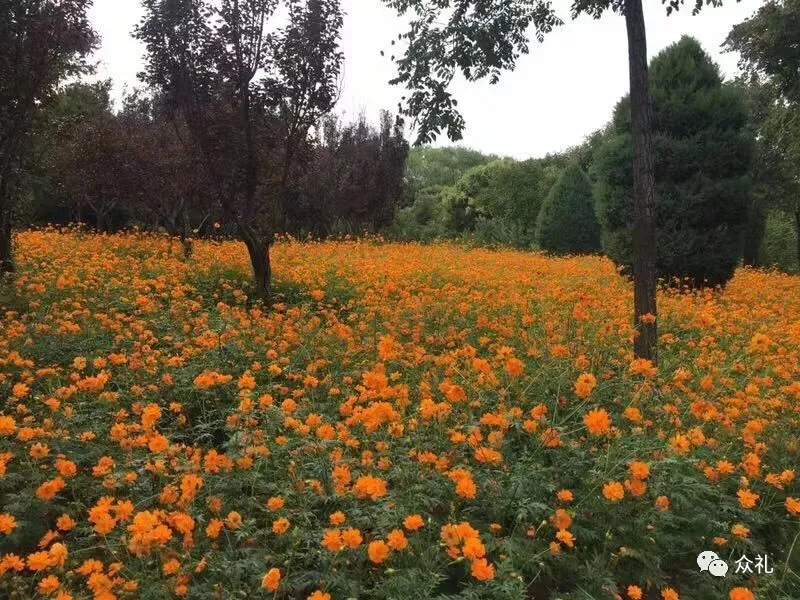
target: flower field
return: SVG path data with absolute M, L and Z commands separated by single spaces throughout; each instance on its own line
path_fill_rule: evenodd
M 48 231 L 22 233 L 17 238 L 19 274 L 0 299 L 0 597 L 73 599 L 256 598 L 331 600 L 362 599 L 709 600 L 800 599 L 800 278 L 741 269 L 724 291 L 661 293 L 659 366 L 631 359 L 630 288 L 606 258 L 547 258 L 529 253 L 356 241 L 313 243 L 282 242 L 273 247 L 277 299 L 271 310 L 248 299 L 249 264 L 243 244 L 197 241 L 193 258 L 184 263 L 177 242 L 139 234 L 108 236 Z M 726 578 L 699 571 L 696 558 L 712 550 L 731 566 Z M 742 557 L 768 556 L 771 573 L 737 573 L 733 563 Z

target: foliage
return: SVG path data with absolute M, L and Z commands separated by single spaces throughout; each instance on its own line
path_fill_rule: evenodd
M 445 186 L 430 186 L 417 191 L 414 202 L 409 206 L 398 209 L 390 229 L 391 236 L 399 240 L 428 242 L 441 237 L 445 237 L 445 223 L 444 219 L 445 201 L 446 196 L 453 193 L 453 189 Z
M 343 14 L 336 0 L 143 0 L 145 15 L 135 35 L 146 46 L 146 69 L 141 78 L 162 96 L 174 120 L 190 132 L 192 153 L 205 167 L 225 219 L 235 226 L 250 255 L 259 296 L 268 297 L 271 275 L 269 247 L 284 223 L 284 209 L 292 184 L 300 179 L 309 154 L 309 130 L 335 106 L 343 56 L 338 46 Z M 275 23 L 278 7 L 287 10 L 287 23 L 279 29 Z
M 582 254 L 599 252 L 601 248 L 601 231 L 595 212 L 595 202 L 591 183 L 585 173 L 577 163 L 573 163 L 564 171 L 547 196 L 539 213 L 536 229 L 536 243 L 541 249 L 554 254 Z
M 38 111 L 49 99 L 58 84 L 67 77 L 81 74 L 89 70 L 85 58 L 96 46 L 96 37 L 86 14 L 92 0 L 3 0 L 0 4 L 0 276 L 14 270 L 12 251 L 11 228 L 17 198 L 25 176 L 30 149 L 30 137 Z
M 437 237 L 463 238 L 485 245 L 507 245 L 519 247 L 532 247 L 536 222 L 541 204 L 556 176 L 557 170 L 540 160 L 517 161 L 510 159 L 498 159 L 468 169 L 453 186 L 430 186 L 419 191 L 412 205 L 398 214 L 392 231 L 401 239 L 427 240 Z
M 759 265 L 766 267 L 775 267 L 785 272 L 792 273 L 800 273 L 800 264 L 797 253 L 798 241 L 797 225 L 794 221 L 794 215 L 780 210 L 771 210 L 765 217 L 764 232 L 759 250 Z
M 742 94 L 734 87 L 723 84 L 717 67 L 694 39 L 685 37 L 653 59 L 650 72 L 654 119 L 653 151 L 657 178 L 657 268 L 660 276 L 686 278 L 697 284 L 721 284 L 729 279 L 741 257 L 742 237 L 749 207 L 749 173 L 752 155 L 752 133 L 746 128 L 747 114 Z M 594 175 L 598 181 L 598 211 L 604 231 L 604 248 L 610 257 L 628 268 L 631 264 L 631 233 L 633 222 L 632 150 L 628 99 L 624 98 L 616 107 L 610 135 L 595 155 Z
M 726 41 L 727 48 L 740 53 L 740 67 L 753 78 L 766 80 L 775 85 L 779 92 L 792 104 L 800 105 L 800 47 L 797 42 L 800 35 L 800 0 L 771 0 L 763 4 L 752 17 L 733 27 Z
M 0 392 L 6 400 L 0 416 L 0 595 L 10 598 L 167 598 L 269 598 L 284 600 L 429 598 L 475 600 L 621 597 L 664 599 L 752 598 L 730 591 L 745 587 L 759 600 L 800 598 L 796 559 L 790 555 L 800 516 L 798 404 L 800 396 L 800 278 L 744 269 L 719 293 L 664 289 L 661 294 L 663 343 L 659 367 L 631 357 L 630 287 L 605 257 L 549 258 L 532 253 L 462 249 L 451 245 L 379 244 L 363 240 L 276 244 L 276 303 L 271 311 L 250 301 L 249 257 L 240 243 L 199 241 L 186 262 L 163 236 L 41 231 L 19 234 L 19 275 L 0 312 Z M 768 554 L 775 574 L 716 577 L 698 571 L 695 559 L 700 549 L 713 549 L 731 564 L 742 555 Z
M 419 191 L 432 186 L 454 186 L 468 170 L 495 160 L 497 157 L 485 155 L 475 150 L 456 146 L 439 148 L 427 147 L 416 147 L 411 149 L 409 154 L 406 172 L 406 184 L 409 203 L 414 202 Z
M 408 144 L 398 123 L 394 122 L 389 112 L 382 112 L 378 128 L 371 126 L 363 115 L 353 123 L 341 125 L 335 117 L 328 117 L 321 128 L 321 137 L 312 149 L 313 157 L 310 161 L 305 175 L 295 191 L 295 196 L 286 208 L 288 231 L 306 230 L 319 234 L 332 234 L 336 226 L 343 223 L 360 230 L 376 231 L 390 224 L 396 207 L 402 203 L 404 192 L 404 175 L 408 153 Z
M 797 0 L 768 1 L 751 18 L 733 27 L 726 41 L 726 48 L 740 53 L 740 64 L 745 74 L 744 79 L 759 101 L 755 122 L 758 129 L 758 147 L 764 163 L 768 165 L 763 186 L 765 190 L 764 211 L 774 208 L 793 214 L 796 227 L 795 238 L 799 241 L 794 253 L 800 262 L 800 4 Z

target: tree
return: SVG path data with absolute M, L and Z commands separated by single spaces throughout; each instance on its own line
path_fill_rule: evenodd
M 761 96 L 767 98 L 758 117 L 759 149 L 769 167 L 773 184 L 772 204 L 793 216 L 797 233 L 797 256 L 800 261 L 800 0 L 771 0 L 762 6 L 751 18 L 733 27 L 726 41 L 726 48 L 740 52 L 740 63 L 752 87 L 758 88 Z
M 394 216 L 395 208 L 402 202 L 404 190 L 404 176 L 408 147 L 402 130 L 389 113 L 383 111 L 377 128 L 369 124 L 363 114 L 353 123 L 341 125 L 333 115 L 325 119 L 306 174 L 300 183 L 293 200 L 287 208 L 288 224 L 290 231 L 310 230 L 318 234 L 329 234 L 348 230 L 377 230 L 389 224 Z
M 269 298 L 272 271 L 269 251 L 275 234 L 284 224 L 284 205 L 289 198 L 292 184 L 298 180 L 310 155 L 309 131 L 335 105 L 343 56 L 338 47 L 342 18 L 338 0 L 143 0 L 145 15 L 135 34 L 147 47 L 146 69 L 141 78 L 161 94 L 175 122 L 192 136 L 188 146 L 205 167 L 224 217 L 234 224 L 249 253 L 253 271 L 256 296 Z M 280 5 L 288 12 L 288 23 L 282 28 L 269 27 Z
M 529 248 L 533 244 L 537 215 L 552 182 L 540 160 L 517 161 L 510 159 L 498 159 L 489 163 L 473 167 L 466 172 L 454 187 L 455 193 L 451 198 L 450 209 L 463 212 L 463 218 L 450 218 L 451 224 L 460 223 L 461 229 L 454 232 L 474 234 L 480 242 L 506 244 Z
M 14 272 L 12 233 L 13 214 L 31 145 L 30 140 L 35 118 L 41 108 L 50 98 L 59 82 L 67 77 L 86 72 L 88 68 L 85 58 L 95 47 L 97 40 L 86 15 L 92 0 L 0 0 L 0 275 Z
M 432 186 L 454 186 L 466 172 L 475 167 L 489 163 L 498 157 L 483 154 L 478 151 L 462 147 L 447 147 L 443 148 L 421 147 L 415 147 L 410 150 L 406 172 L 408 199 L 413 202 L 418 192 L 423 189 Z
M 536 231 L 536 241 L 541 249 L 556 254 L 583 254 L 599 252 L 601 248 L 600 237 L 600 227 L 595 214 L 595 203 L 591 183 L 586 174 L 577 163 L 572 163 L 563 173 L 546 198 L 539 213 Z
M 742 242 L 750 204 L 750 173 L 753 144 L 745 102 L 739 88 L 723 84 L 718 68 L 695 39 L 684 37 L 654 58 L 650 67 L 650 87 L 653 105 L 653 158 L 658 179 L 656 188 L 660 201 L 656 216 L 657 238 L 656 267 L 660 277 L 689 278 L 693 284 L 723 284 L 731 277 L 741 258 Z M 630 157 L 632 153 L 630 106 L 627 96 L 616 106 L 609 137 L 596 155 L 595 172 L 597 176 L 599 213 L 604 227 L 604 249 L 612 259 L 630 269 L 632 264 L 631 231 L 634 227 Z
M 528 29 L 532 26 L 536 39 L 540 40 L 555 27 L 562 23 L 549 2 L 535 0 L 383 0 L 402 14 L 414 10 L 408 32 L 400 36 L 408 45 L 403 56 L 397 60 L 398 75 L 392 82 L 404 85 L 411 91 L 404 104 L 404 113 L 413 119 L 418 128 L 418 143 L 429 142 L 445 129 L 452 139 L 460 139 L 465 123 L 448 88 L 458 71 L 469 81 L 486 78 L 492 83 L 497 83 L 503 70 L 513 69 L 520 54 L 529 53 Z M 624 15 L 628 37 L 631 105 L 633 137 L 634 212 L 635 216 L 634 239 L 634 355 L 656 361 L 657 326 L 656 315 L 655 231 L 655 179 L 650 148 L 651 114 L 648 84 L 646 39 L 642 0 L 573 0 L 571 15 L 587 14 L 598 18 L 609 9 Z M 680 9 L 684 0 L 667 0 L 667 13 Z M 694 12 L 703 8 L 704 0 L 695 0 Z M 706 0 L 707 4 L 720 5 L 722 0 Z
M 149 98 L 137 90 L 124 98 L 123 110 L 116 116 L 128 145 L 129 151 L 127 168 L 133 172 L 133 177 L 138 183 L 137 189 L 130 189 L 126 196 L 129 200 L 128 213 L 130 217 L 164 228 L 168 234 L 179 239 L 182 245 L 184 258 L 189 258 L 192 253 L 193 224 L 199 225 L 209 221 L 214 209 L 209 182 L 201 165 L 187 146 L 189 135 L 177 122 L 171 122 L 163 112 L 159 98 Z

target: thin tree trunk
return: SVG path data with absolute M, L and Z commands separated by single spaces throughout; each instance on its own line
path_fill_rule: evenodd
M 180 237 L 183 248 L 184 259 L 187 260 L 192 256 L 193 246 L 191 236 L 192 235 L 188 210 L 184 207 L 181 213 L 181 219 L 182 223 L 181 228 L 181 233 Z
M 634 199 L 633 264 L 634 294 L 634 324 L 636 335 L 634 342 L 634 357 L 657 361 L 657 337 L 656 276 L 655 263 L 656 255 L 655 232 L 656 201 L 654 167 L 651 149 L 652 108 L 650 100 L 645 26 L 642 4 L 642 0 L 626 0 L 625 13 L 629 54 L 631 112 L 634 159 L 633 169 Z
M 794 213 L 795 218 L 796 238 L 796 249 L 798 264 L 798 269 L 800 269 L 800 205 L 798 205 Z
M 7 215 L 0 214 L 0 283 L 2 283 L 3 276 L 9 275 L 13 275 L 15 271 L 15 264 L 13 258 L 13 248 L 12 229 L 10 221 Z
M 261 240 L 248 228 L 242 228 L 240 227 L 243 239 L 248 250 L 249 255 L 253 271 L 255 291 L 257 297 L 266 301 L 270 301 L 271 280 L 270 243 Z
M 15 264 L 13 258 L 13 244 L 12 233 L 11 212 L 10 208 L 11 202 L 9 190 L 12 188 L 8 177 L 0 173 L 0 284 L 6 275 L 12 275 L 15 271 Z

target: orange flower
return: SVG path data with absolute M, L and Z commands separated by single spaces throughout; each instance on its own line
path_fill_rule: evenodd
M 573 493 L 569 490 L 559 490 L 556 495 L 557 499 L 561 502 L 566 502 L 564 503 L 572 502 L 574 499 Z
M 2 513 L 0 516 L 0 533 L 8 535 L 17 527 L 16 519 L 11 514 L 7 513 Z
M 378 540 L 370 543 L 368 547 L 368 554 L 370 561 L 376 564 L 379 564 L 385 561 L 388 557 L 390 553 L 390 548 L 383 540 Z
M 472 576 L 479 580 L 484 581 L 493 579 L 495 574 L 493 565 L 484 558 L 480 558 L 472 561 L 471 566 L 471 572 Z
M 800 515 L 800 498 L 787 497 L 785 501 L 785 506 L 788 513 L 793 516 L 797 516 Z
M 270 497 L 267 502 L 267 505 L 270 511 L 276 511 L 284 507 L 285 503 L 283 497 L 277 496 L 279 497 Z
M 521 375 L 524 371 L 524 363 L 520 360 L 511 356 L 506 362 L 505 368 L 507 373 L 512 377 L 517 377 Z
M 16 423 L 14 418 L 10 416 L 0 415 L 0 436 L 9 436 L 13 435 L 16 430 Z
M 670 510 L 670 503 L 668 497 L 663 495 L 657 497 L 655 503 L 658 509 L 662 511 Z
M 171 559 L 163 565 L 162 570 L 164 575 L 167 576 L 173 575 L 179 571 L 181 565 L 179 561 L 175 559 Z
M 343 531 L 341 535 L 341 540 L 348 548 L 352 549 L 358 547 L 362 543 L 363 539 L 361 534 L 359 530 L 354 528 L 348 528 Z
M 558 529 L 565 529 L 569 528 L 572 522 L 572 519 L 567 511 L 559 507 L 551 518 L 553 525 Z
M 745 509 L 751 509 L 755 507 L 759 499 L 759 494 L 754 493 L 749 490 L 741 489 L 736 492 L 738 497 L 740 506 Z
M 731 590 L 729 594 L 729 600 L 755 600 L 755 596 L 749 589 L 742 587 L 736 587 Z
M 387 494 L 386 482 L 382 479 L 369 476 L 362 476 L 357 479 L 353 489 L 356 497 L 363 499 L 364 498 L 370 498 L 371 500 L 375 500 Z
M 618 482 L 609 482 L 604 485 L 602 492 L 604 497 L 608 500 L 616 502 L 624 498 L 624 489 L 622 484 Z
M 207 537 L 214 539 L 219 536 L 225 524 L 219 519 L 213 518 L 209 522 L 205 530 Z
M 276 591 L 279 586 L 280 581 L 281 577 L 281 573 L 279 569 L 275 568 L 271 568 L 264 576 L 262 580 L 262 587 L 270 591 Z
M 322 542 L 322 545 L 331 552 L 338 552 L 344 548 L 344 543 L 340 529 L 326 529 L 323 535 Z
M 42 500 L 48 501 L 53 499 L 58 493 L 66 487 L 64 480 L 60 477 L 57 477 L 51 480 L 46 481 L 39 486 L 36 491 L 36 496 Z
M 404 549 L 408 547 L 409 543 L 402 530 L 398 529 L 394 529 L 389 533 L 387 537 L 387 541 L 388 545 L 391 549 L 399 551 Z
M 317 590 L 307 597 L 307 600 L 331 600 L 330 594 Z
M 564 544 L 570 548 L 574 547 L 574 543 L 575 539 L 572 533 L 565 529 L 561 529 L 557 532 L 556 537 L 558 541 Z
M 346 517 L 344 513 L 339 511 L 333 513 L 329 516 L 329 520 L 330 524 L 335 526 L 343 524 L 346 520 Z
M 272 529 L 274 533 L 279 535 L 284 533 L 290 528 L 290 523 L 288 519 L 282 517 L 278 519 L 273 521 L 272 525 Z
M 56 521 L 56 525 L 59 530 L 66 532 L 72 530 L 76 526 L 76 522 L 67 514 L 62 514 Z
M 603 435 L 609 432 L 612 424 L 610 417 L 605 409 L 593 409 L 584 416 L 584 422 L 589 432 L 593 435 L 598 436 Z
M 635 585 L 629 585 L 627 588 L 627 595 L 630 600 L 641 600 L 643 597 L 643 591 L 639 586 Z
M 597 386 L 597 381 L 594 375 L 587 373 L 583 373 L 577 378 L 574 388 L 575 394 L 582 398 L 587 398 Z
M 236 511 L 231 511 L 227 516 L 225 523 L 228 528 L 233 530 L 237 529 L 241 526 L 243 521 L 241 514 Z
M 407 516 L 404 520 L 403 524 L 406 529 L 410 531 L 415 531 L 419 529 L 424 525 L 424 521 L 422 517 L 417 514 Z
M 731 530 L 731 534 L 741 537 L 749 537 L 750 529 L 745 526 L 741 524 L 734 524 Z
M 60 586 L 60 582 L 57 576 L 50 575 L 42 579 L 37 586 L 39 592 L 44 595 L 50 595 L 56 591 Z
M 662 600 L 679 600 L 679 595 L 673 588 L 667 588 L 663 590 L 662 589 L 661 594 Z
M 629 471 L 631 475 L 634 479 L 641 480 L 647 479 L 650 474 L 650 468 L 648 464 L 640 461 L 634 461 L 629 464 Z

